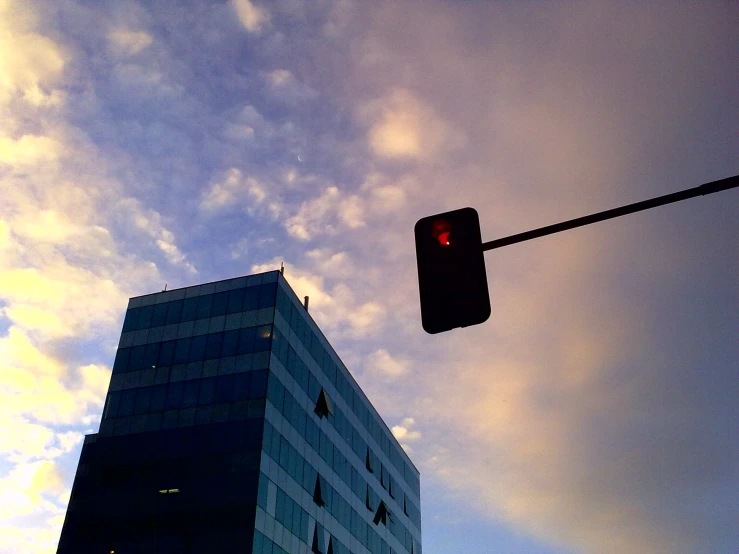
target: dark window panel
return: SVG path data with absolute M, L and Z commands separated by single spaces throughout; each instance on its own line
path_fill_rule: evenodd
M 223 332 L 208 335 L 206 344 L 205 359 L 212 359 L 220 357 L 221 346 L 223 339 Z
M 284 387 L 277 377 L 273 374 L 272 378 L 269 380 L 267 396 L 269 400 L 275 407 L 278 411 L 282 412 L 284 405 L 284 401 L 285 391 Z M 250 392 L 253 387 L 253 382 L 250 388 Z
M 211 317 L 214 317 L 227 314 L 226 313 L 228 302 L 228 298 L 229 292 L 225 290 L 224 292 L 216 293 L 213 297 L 213 305 L 211 315 Z
M 140 370 L 142 367 L 143 360 L 146 347 L 145 345 L 139 345 L 141 346 L 132 347 L 127 366 L 127 372 Z
M 199 380 L 194 380 L 186 381 L 184 385 L 182 404 L 183 409 L 184 408 L 197 406 L 198 402 Z
M 251 379 L 249 397 L 253 399 L 265 397 L 267 392 L 267 381 L 268 369 L 251 372 Z
M 180 323 L 182 315 L 184 300 L 177 300 L 172 302 L 168 303 L 168 310 L 166 320 L 166 324 L 175 324 Z
M 227 331 L 224 333 L 222 346 L 221 349 L 221 357 L 235 356 L 238 352 L 239 330 L 235 329 L 236 330 Z
M 133 309 L 128 309 L 125 315 L 122 332 L 127 332 L 136 330 L 137 321 L 141 308 L 131 308 Z
M 169 383 L 168 388 L 165 409 L 170 410 L 178 409 L 181 407 L 183 390 L 184 390 L 184 386 L 182 382 L 175 383 Z
M 142 307 L 137 320 L 136 329 L 138 330 L 145 329 L 151 327 L 151 321 L 153 313 L 154 307 L 153 305 Z
M 195 320 L 197 315 L 197 311 L 198 297 L 192 297 L 184 300 L 181 321 L 186 322 Z
M 254 346 L 256 334 L 256 327 L 247 327 L 239 330 L 239 337 L 238 354 L 245 354 L 254 352 Z
M 189 360 L 189 350 L 191 339 L 189 338 L 185 338 L 176 340 L 175 354 L 174 352 L 173 364 L 178 364 L 187 363 Z
M 243 309 L 245 311 L 255 310 L 259 308 L 260 286 L 253 286 L 246 289 L 244 302 Z
M 115 359 L 113 367 L 113 373 L 121 373 L 126 371 L 130 354 L 131 348 L 122 348 L 117 350 Z
M 172 364 L 175 349 L 176 341 L 172 340 L 161 343 L 158 359 L 157 366 L 167 366 Z
M 164 411 L 168 385 L 162 384 L 151 387 L 151 393 L 149 409 L 152 412 Z
M 120 391 L 116 391 L 108 394 L 104 415 L 105 419 L 113 418 L 117 417 L 121 393 Z
M 146 369 L 156 367 L 158 362 L 159 352 L 161 343 L 153 343 L 147 345 L 144 354 L 142 364 L 142 369 Z
M 213 404 L 215 399 L 216 377 L 206 378 L 201 380 L 200 383 L 199 397 L 198 404 L 202 406 L 203 405 Z
M 250 388 L 252 372 L 238 373 L 234 376 L 233 391 L 233 401 L 239 401 L 249 399 L 250 395 Z
M 272 325 L 265 325 L 257 328 L 256 333 L 254 349 L 254 352 L 258 352 L 265 351 L 270 349 L 271 341 Z
M 238 313 L 244 310 L 243 309 L 245 294 L 245 289 L 241 288 L 230 291 L 228 300 L 227 311 L 228 314 Z
M 225 375 L 217 377 L 216 392 L 216 403 L 225 403 L 230 402 L 232 398 L 233 380 L 233 375 Z
M 203 361 L 205 358 L 206 349 L 207 335 L 200 335 L 193 338 L 192 336 L 189 357 L 190 362 L 196 362 Z
M 260 291 L 259 308 L 264 308 L 276 305 L 275 304 L 276 298 L 277 283 L 273 282 L 260 285 Z
M 134 414 L 141 414 L 149 412 L 149 408 L 151 393 L 151 387 L 145 387 L 137 389 L 137 390 L 134 408 Z
M 151 327 L 156 327 L 165 325 L 166 321 L 168 304 L 165 303 L 155 305 L 151 321 Z
M 133 412 L 135 400 L 136 393 L 136 389 L 131 389 L 122 392 L 119 407 L 118 413 L 118 417 L 123 417 L 131 415 Z
M 213 300 L 213 294 L 209 295 L 199 296 L 198 301 L 196 315 L 196 319 L 200 319 L 209 318 L 211 315 Z

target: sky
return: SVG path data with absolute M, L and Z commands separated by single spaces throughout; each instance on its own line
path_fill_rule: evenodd
M 0 0 L 0 553 L 49 554 L 56 548 L 84 434 L 97 432 L 128 297 L 279 268 L 298 295 L 310 295 L 310 312 L 421 472 L 423 543 L 426 554 L 729 553 L 739 549 L 739 217 L 739 191 L 722 192 L 485 253 L 493 314 L 485 324 L 431 336 L 421 329 L 412 227 L 423 216 L 472 205 L 479 212 L 485 241 L 739 174 L 739 5 L 735 2 L 544 2 L 288 0 L 261 1 Z

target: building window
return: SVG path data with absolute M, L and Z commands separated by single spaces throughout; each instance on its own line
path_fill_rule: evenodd
M 314 411 L 320 418 L 327 417 L 331 414 L 333 414 L 333 409 L 329 398 L 324 388 L 322 388 L 320 392 L 315 406 Z
M 323 498 L 321 484 L 321 480 L 320 475 L 317 475 L 315 484 L 314 488 L 313 499 L 316 504 L 320 507 L 324 506 L 325 502 Z

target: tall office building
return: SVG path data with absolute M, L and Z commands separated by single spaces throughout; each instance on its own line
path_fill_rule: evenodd
M 98 434 L 86 435 L 57 554 L 232 553 L 421 554 L 419 474 L 278 270 L 130 299 Z

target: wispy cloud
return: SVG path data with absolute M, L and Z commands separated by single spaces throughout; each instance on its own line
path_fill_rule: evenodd
M 270 17 L 269 13 L 265 8 L 257 6 L 249 0 L 232 0 L 232 4 L 235 10 L 239 20 L 246 29 L 250 32 L 259 33 L 265 24 L 269 21 Z

